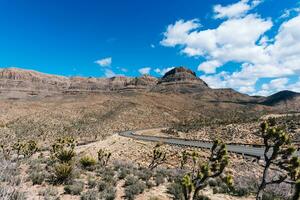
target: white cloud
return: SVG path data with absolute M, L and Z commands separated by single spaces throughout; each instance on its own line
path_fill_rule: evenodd
M 150 67 L 144 67 L 146 68 L 142 68 L 138 70 L 140 74 L 144 74 L 142 75 L 146 74 L 149 74 L 151 69 Z
M 255 0 L 251 1 L 247 0 L 241 0 L 239 2 L 225 6 L 219 5 L 221 4 L 215 5 L 213 9 L 215 14 L 214 17 L 214 18 L 218 19 L 219 18 L 228 18 L 239 17 L 244 16 L 247 12 L 255 7 L 262 2 L 259 0 Z
M 220 67 L 223 64 L 217 60 L 212 60 L 208 61 L 201 63 L 198 67 L 199 72 L 201 70 L 206 72 L 207 73 L 214 73 L 216 72 L 216 68 Z
M 291 14 L 295 13 L 297 13 L 295 14 L 300 13 L 300 7 L 294 7 L 296 8 L 285 9 L 283 12 L 283 13 L 279 18 L 283 19 L 287 18 L 291 16 Z
M 175 68 L 173 67 L 168 67 L 170 68 L 165 68 L 161 69 L 157 68 L 154 70 L 155 72 L 161 75 L 163 75 L 167 72 Z
M 106 77 L 111 78 L 111 77 L 115 77 L 117 74 L 113 71 L 110 69 L 105 69 L 104 73 Z
M 187 21 L 181 20 L 177 21 L 174 25 L 170 25 L 167 27 L 167 31 L 164 34 L 165 39 L 160 43 L 164 46 L 166 46 L 173 47 L 179 44 L 180 44 L 184 43 L 190 31 L 192 30 L 200 27 L 200 24 L 199 24 L 197 19 L 192 19 L 194 20 Z
M 155 45 L 153 44 L 150 45 L 151 48 L 155 48 Z
M 94 62 L 102 67 L 109 67 L 110 66 L 112 62 L 112 58 L 110 57 L 106 57 L 108 58 L 104 58 L 96 61 Z
M 263 84 L 261 88 L 264 90 L 280 90 L 284 89 L 289 80 L 288 78 L 277 78 L 279 79 L 275 79 L 271 80 L 268 84 Z
M 205 60 L 199 64 L 198 69 L 206 74 L 201 77 L 212 87 L 231 87 L 243 92 L 255 94 L 255 85 L 260 78 L 280 78 L 300 74 L 300 14 L 285 20 L 279 27 L 278 31 L 272 32 L 273 36 L 266 33 L 273 28 L 273 21 L 269 18 L 262 18 L 258 13 L 249 13 L 251 9 L 258 5 L 261 1 L 242 0 L 236 3 L 226 6 L 218 5 L 214 7 L 215 17 L 223 20 L 217 27 L 209 29 L 202 28 L 198 20 L 180 20 L 168 26 L 160 45 L 171 47 L 178 47 L 180 52 L 192 57 L 200 57 Z M 218 68 L 229 62 L 233 62 L 240 65 L 240 69 L 232 73 L 222 72 L 218 74 L 214 74 Z M 288 84 L 283 88 L 292 88 Z

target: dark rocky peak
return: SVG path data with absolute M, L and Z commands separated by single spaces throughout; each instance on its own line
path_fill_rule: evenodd
M 208 85 L 202 80 L 196 76 L 196 73 L 189 69 L 185 67 L 179 66 L 181 67 L 176 67 L 169 71 L 160 79 L 158 83 L 160 84 L 169 83 L 187 83 L 196 84 L 200 85 L 204 87 L 208 87 Z

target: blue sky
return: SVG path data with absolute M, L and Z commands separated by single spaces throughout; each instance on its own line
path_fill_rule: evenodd
M 172 66 L 186 66 L 192 69 L 213 88 L 230 87 L 245 93 L 267 95 L 283 89 L 299 91 L 300 85 L 300 32 L 299 13 L 300 1 L 292 0 L 281 1 L 277 0 L 176 0 L 112 0 L 108 1 L 92 0 L 83 1 L 75 0 L 51 0 L 46 1 L 32 0 L 1 0 L 0 5 L 0 67 L 16 67 L 36 70 L 47 73 L 71 76 L 79 75 L 101 77 L 119 75 L 138 76 L 142 73 L 148 73 L 154 76 L 159 76 Z

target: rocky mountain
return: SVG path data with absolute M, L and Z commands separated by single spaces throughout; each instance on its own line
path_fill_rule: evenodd
M 268 97 L 254 97 L 240 93 L 232 89 L 212 89 L 192 71 L 184 67 L 175 67 L 160 78 L 153 77 L 148 75 L 144 75 L 140 77 L 130 77 L 118 76 L 110 78 L 80 77 L 69 77 L 46 74 L 34 71 L 15 68 L 5 68 L 0 70 L 0 99 L 32 99 L 43 97 L 50 97 L 54 95 L 69 94 L 93 93 L 104 92 L 125 92 L 130 91 L 137 92 L 151 92 L 165 94 L 186 94 L 199 101 L 206 101 L 214 104 L 222 102 L 224 103 L 243 104 L 282 107 L 288 103 L 293 108 L 300 108 L 300 94 L 289 91 L 283 91 Z

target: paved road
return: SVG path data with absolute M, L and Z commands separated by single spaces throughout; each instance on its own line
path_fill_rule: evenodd
M 152 142 L 161 142 L 166 144 L 173 145 L 188 147 L 202 148 L 206 148 L 208 149 L 212 148 L 213 143 L 211 142 L 206 142 L 195 140 L 188 140 L 176 138 L 171 138 L 154 136 L 144 135 L 138 135 L 136 134 L 132 131 L 125 131 L 118 134 L 121 136 L 127 137 L 139 140 L 147 141 Z M 238 145 L 228 144 L 227 147 L 227 151 L 230 152 L 258 158 L 259 158 L 263 157 L 264 151 L 264 147 L 255 147 L 247 145 Z M 300 151 L 297 151 L 296 154 L 298 156 L 300 155 Z

